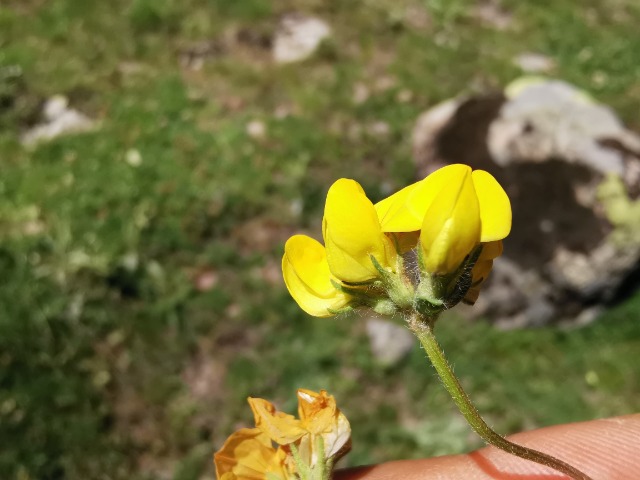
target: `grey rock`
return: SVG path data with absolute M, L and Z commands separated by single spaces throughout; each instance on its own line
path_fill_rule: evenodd
M 600 143 L 601 139 L 615 139 L 626 148 L 636 152 L 640 152 L 640 137 L 626 130 L 624 126 L 611 109 L 595 102 L 585 93 L 565 82 L 523 78 L 508 86 L 506 90 L 508 100 L 502 107 L 498 116 L 491 123 L 487 142 L 491 154 L 496 163 L 503 166 L 516 161 L 536 161 L 543 162 L 551 158 L 561 158 L 568 162 L 583 163 L 599 172 L 622 174 L 624 167 L 624 153 Z
M 475 306 L 464 311 L 473 316 L 483 315 L 508 328 L 563 322 L 582 324 L 593 320 L 601 309 L 613 303 L 638 287 L 640 269 L 640 136 L 626 128 L 612 110 L 566 82 L 526 78 L 511 84 L 504 92 L 470 97 L 459 97 L 439 105 L 419 116 L 413 134 L 413 150 L 420 178 L 443 165 L 460 162 L 491 172 L 505 188 L 512 202 L 514 227 L 505 242 L 504 255 L 495 262 L 493 271 Z
M 397 325 L 389 321 L 376 318 L 369 318 L 366 323 L 366 329 L 370 342 L 371 349 L 374 356 L 378 362 L 386 366 L 395 365 L 405 357 L 411 350 L 417 341 L 411 333 L 403 326 Z

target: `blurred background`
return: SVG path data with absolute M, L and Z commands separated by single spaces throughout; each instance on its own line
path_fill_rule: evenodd
M 571 102 L 586 92 L 616 118 L 604 135 L 625 154 L 591 168 L 599 185 L 611 166 L 631 194 L 585 195 L 595 207 L 597 239 L 585 246 L 577 239 L 565 249 L 579 265 L 592 265 L 587 250 L 626 225 L 627 245 L 634 245 L 633 220 L 610 214 L 609 197 L 635 212 L 632 159 L 640 100 L 640 6 L 635 0 L 566 0 L 550 2 L 509 0 L 128 0 L 0 0 L 0 479 L 213 479 L 211 455 L 234 429 L 253 424 L 246 396 L 261 396 L 294 413 L 296 387 L 330 390 L 353 425 L 353 450 L 344 465 L 462 452 L 480 446 L 436 378 L 423 352 L 403 335 L 402 327 L 364 318 L 311 319 L 290 299 L 281 280 L 280 263 L 285 238 L 299 231 L 319 238 L 324 195 L 336 177 L 356 178 L 375 202 L 444 161 L 472 162 L 449 149 L 433 155 L 433 128 L 421 136 L 416 123 L 422 112 L 455 98 L 438 129 L 459 105 L 492 105 L 467 118 L 462 134 L 447 139 L 452 146 L 483 144 L 489 122 L 511 96 L 503 88 L 526 73 L 565 80 Z M 438 323 L 439 336 L 459 376 L 489 423 L 502 433 L 640 411 L 640 300 L 632 269 L 638 253 L 631 247 L 618 274 L 615 292 L 583 291 L 549 267 L 550 249 L 541 260 L 534 254 L 564 220 L 526 220 L 524 202 L 515 200 L 516 221 L 513 245 L 505 241 L 506 259 L 526 258 L 525 268 L 547 283 L 542 290 L 520 285 L 520 304 L 501 311 L 509 278 L 492 286 L 494 307 L 478 305 L 481 319 L 454 313 Z M 514 199 L 528 200 L 529 210 L 563 212 L 574 196 L 560 185 L 552 207 L 543 205 L 552 168 L 527 190 L 519 187 L 512 165 L 492 148 L 494 165 L 482 164 L 502 179 Z M 551 149 L 542 156 L 569 159 L 568 182 L 584 154 Z M 532 311 L 544 299 L 551 307 Z M 539 300 L 525 297 L 535 289 Z

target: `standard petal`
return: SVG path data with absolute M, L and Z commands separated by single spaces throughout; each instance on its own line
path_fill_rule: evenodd
M 435 199 L 443 189 L 449 188 L 453 185 L 457 184 L 464 175 L 472 170 L 469 166 L 461 164 L 452 164 L 439 169 L 429 175 L 424 179 L 405 188 L 376 204 L 376 210 L 379 216 L 383 232 L 410 232 L 420 230 L 426 213 Z
M 285 245 L 285 252 L 282 262 L 283 277 L 288 290 L 291 295 L 301 308 L 310 315 L 318 317 L 327 317 L 333 315 L 332 311 L 336 311 L 345 307 L 349 302 L 348 296 L 336 289 L 331 282 L 331 275 L 327 261 L 324 247 L 318 242 L 310 237 L 302 235 L 295 235 L 289 239 Z
M 509 198 L 504 190 L 493 176 L 487 172 L 482 170 L 477 170 L 472 173 L 473 181 L 480 206 L 480 215 L 482 224 L 481 239 L 482 242 L 489 242 L 504 239 L 510 232 L 512 221 L 512 213 Z
M 249 429 L 245 428 L 237 431 L 230 436 L 219 451 L 214 456 L 217 478 L 252 480 L 265 480 L 267 472 L 272 473 L 283 479 L 288 478 L 284 466 L 284 459 L 272 446 L 271 439 L 258 428 Z
M 360 283 L 375 279 L 380 275 L 371 260 L 372 255 L 383 266 L 391 269 L 395 268 L 395 250 L 390 241 L 382 232 L 375 208 L 358 183 L 349 179 L 339 179 L 330 188 L 326 199 L 323 229 L 327 259 L 332 274 L 340 280 L 351 283 Z
M 479 212 L 479 204 L 471 177 L 471 172 L 467 166 L 467 170 L 461 169 L 457 170 L 461 175 L 442 190 L 433 201 L 424 218 L 420 238 L 423 265 L 426 271 L 433 274 L 447 274 L 456 270 L 465 258 L 480 241 L 481 224 Z
M 417 182 L 404 188 L 374 205 L 383 231 L 388 232 L 405 232 L 419 230 L 420 222 L 415 221 L 417 217 L 414 211 L 409 209 L 407 200 L 409 196 L 414 190 L 420 186 L 421 182 Z M 417 224 L 417 228 L 412 228 Z

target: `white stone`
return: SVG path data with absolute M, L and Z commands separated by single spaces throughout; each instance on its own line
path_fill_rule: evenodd
M 45 122 L 38 124 L 23 134 L 21 139 L 23 144 L 28 147 L 32 147 L 41 142 L 52 140 L 62 135 L 89 131 L 96 128 L 96 122 L 78 111 L 68 107 L 69 102 L 67 98 L 61 95 L 55 95 L 46 101 L 43 110 L 43 115 Z
M 311 56 L 323 40 L 329 37 L 331 33 L 331 29 L 329 25 L 321 19 L 313 17 L 307 17 L 299 15 L 289 15 L 283 18 L 275 35 L 273 46 L 273 54 L 274 60 L 278 63 L 289 63 L 301 61 Z
M 45 119 L 50 122 L 54 121 L 64 115 L 68 108 L 69 102 L 65 96 L 61 95 L 55 95 L 46 101 L 43 107 L 43 112 Z
M 251 120 L 246 126 L 246 131 L 248 135 L 252 138 L 257 139 L 263 139 L 266 135 L 266 126 L 263 121 L 257 120 Z
M 525 52 L 520 54 L 513 59 L 514 64 L 519 67 L 523 71 L 529 73 L 545 73 L 551 71 L 555 66 L 554 60 L 542 54 L 533 52 Z
M 569 162 L 580 163 L 600 172 L 622 175 L 624 171 L 623 153 L 599 143 L 603 139 L 617 140 L 630 151 L 640 151 L 640 138 L 627 130 L 610 108 L 595 101 L 586 93 L 565 82 L 537 77 L 524 77 L 513 82 L 504 90 L 508 100 L 502 107 L 498 116 L 489 126 L 488 143 L 489 151 L 497 164 L 504 166 L 519 159 L 543 162 L 551 158 L 562 158 Z
M 130 149 L 126 152 L 125 157 L 125 161 L 130 165 L 134 167 L 139 167 L 142 163 L 142 157 L 140 153 L 137 149 Z

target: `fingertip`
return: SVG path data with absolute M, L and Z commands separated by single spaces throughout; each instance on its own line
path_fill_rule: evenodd
M 513 435 L 509 439 L 514 442 L 552 455 L 570 464 L 596 480 L 638 480 L 640 470 L 640 414 L 578 423 L 559 425 Z M 383 464 L 344 470 L 335 475 L 336 480 L 388 480 L 400 478 L 410 480 L 445 479 L 492 480 L 558 480 L 568 478 L 552 469 L 509 454 L 494 447 L 490 446 L 465 455 L 447 456 L 421 460 L 388 462 Z
M 574 466 L 595 479 L 612 480 L 638 480 L 640 470 L 640 414 L 591 421 L 559 425 L 513 435 L 508 438 L 518 444 L 550 454 Z M 500 465 L 500 470 L 517 474 L 533 473 L 538 474 L 552 475 L 554 470 L 510 455 L 493 447 L 486 447 L 470 455 L 476 460 L 482 456 L 494 465 Z M 484 468 L 485 472 L 490 473 L 488 469 Z

